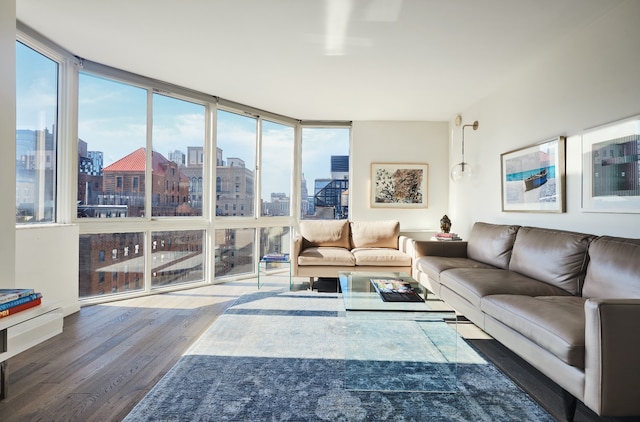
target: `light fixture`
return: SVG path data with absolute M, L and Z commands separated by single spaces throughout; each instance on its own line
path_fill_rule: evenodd
M 471 164 L 465 162 L 464 157 L 464 129 L 467 127 L 471 127 L 475 130 L 477 130 L 479 125 L 478 121 L 474 121 L 474 124 L 462 125 L 462 158 L 461 162 L 452 167 L 450 175 L 453 182 L 458 183 L 466 179 L 470 179 L 473 176 Z

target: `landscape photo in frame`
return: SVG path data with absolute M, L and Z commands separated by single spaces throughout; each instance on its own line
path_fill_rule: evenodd
M 406 208 L 427 208 L 428 164 L 381 163 L 371 163 L 371 207 Z
M 518 212 L 553 212 L 560 213 L 565 211 L 565 138 L 561 136 L 544 142 L 502 154 L 501 158 L 502 180 L 502 210 Z

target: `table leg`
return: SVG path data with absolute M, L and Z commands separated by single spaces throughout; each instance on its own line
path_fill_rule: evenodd
M 4 399 L 6 397 L 7 393 L 7 381 L 6 383 L 8 367 L 7 366 L 7 361 L 2 361 L 4 362 L 0 362 L 0 400 Z

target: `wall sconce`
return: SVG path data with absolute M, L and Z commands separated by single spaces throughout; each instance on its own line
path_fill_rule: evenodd
M 451 170 L 450 176 L 453 182 L 458 183 L 466 179 L 470 179 L 473 176 L 471 164 L 464 162 L 464 129 L 467 127 L 471 127 L 475 130 L 477 130 L 479 126 L 478 120 L 473 122 L 475 123 L 462 126 L 462 158 L 461 162 L 453 166 Z

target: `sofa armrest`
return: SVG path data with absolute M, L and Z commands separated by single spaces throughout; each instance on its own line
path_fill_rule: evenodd
M 640 337 L 634 333 L 640 323 L 640 299 L 588 299 L 585 303 L 585 384 L 584 403 L 598 414 L 609 416 L 640 415 L 640 401 L 637 396 L 640 389 L 640 358 Z
M 293 237 L 292 245 L 291 262 L 292 275 L 297 277 L 298 273 L 298 257 L 302 250 L 303 238 L 300 234 Z
M 413 241 L 414 258 L 418 258 L 422 256 L 431 256 L 454 257 L 467 258 L 467 241 Z
M 412 261 L 412 276 L 416 279 L 417 274 L 416 264 L 419 257 L 426 256 L 461 257 L 467 257 L 466 251 L 467 245 L 467 241 L 420 241 L 409 238 L 405 236 L 399 236 L 399 250 L 409 255 Z

